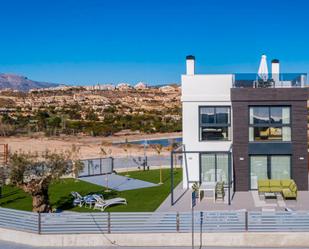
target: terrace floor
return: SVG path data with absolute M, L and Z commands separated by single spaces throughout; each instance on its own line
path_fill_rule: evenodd
M 237 210 L 241 210 L 245 209 L 248 211 L 272 211 L 274 210 L 279 211 L 283 211 L 287 208 L 300 211 L 301 210 L 309 210 L 309 191 L 298 191 L 298 196 L 297 200 L 284 200 L 280 194 L 277 195 L 277 199 L 269 199 L 265 200 L 263 196 L 259 196 L 257 191 L 249 191 L 247 192 L 235 192 L 232 200 L 230 205 L 221 201 L 214 203 L 213 199 L 209 199 L 203 198 L 201 202 L 197 201 L 195 208 L 196 211 L 202 211 Z M 171 206 L 171 196 L 169 195 L 156 211 L 159 212 L 177 211 L 182 212 L 187 212 L 191 210 L 191 190 L 182 189 L 182 182 L 174 190 L 174 201 L 175 205 Z

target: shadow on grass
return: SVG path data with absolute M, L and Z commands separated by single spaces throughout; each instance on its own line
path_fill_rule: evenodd
M 9 192 L 1 195 L 1 198 L 6 198 L 13 195 L 17 194 L 21 191 L 17 190 L 15 190 L 10 192 Z
M 73 196 L 69 195 L 62 197 L 54 203 L 51 205 L 60 210 L 69 210 L 73 208 L 74 208 L 73 201 L 74 200 Z M 90 192 L 86 194 L 83 194 L 82 192 L 82 196 L 90 195 L 95 194 L 102 194 L 104 199 L 108 199 L 112 198 L 117 197 L 117 192 L 115 191 L 107 192 L 100 191 L 96 192 Z
M 1 200 L 0 198 L 0 203 L 1 205 L 5 205 L 18 201 L 16 200 L 21 200 L 27 198 L 25 197 L 16 197 L 16 198 L 8 200 L 9 201 L 1 201 Z
M 163 183 L 169 182 L 167 181 L 171 181 L 171 176 L 169 172 L 168 176 L 166 176 L 164 177 L 163 175 Z M 176 170 L 174 170 L 174 178 L 180 173 Z

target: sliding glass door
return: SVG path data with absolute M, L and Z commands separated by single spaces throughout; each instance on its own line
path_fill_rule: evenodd
M 215 182 L 215 174 L 216 158 L 216 154 L 202 154 L 201 159 L 201 182 Z
M 271 179 L 290 179 L 291 177 L 291 166 L 290 168 L 291 161 L 290 156 L 271 156 Z
M 228 183 L 228 172 L 229 167 L 228 158 L 228 154 L 217 154 L 217 158 L 216 165 L 217 166 L 216 171 L 216 181 L 221 182 Z
M 251 156 L 250 159 L 250 164 L 251 168 L 250 171 L 251 189 L 257 189 L 257 183 L 258 179 L 268 179 L 267 158 L 267 156 Z
M 228 183 L 229 165 L 229 154 L 227 153 L 204 153 L 206 154 L 201 154 L 201 182 L 219 182 L 217 181 L 223 182 L 226 184 Z
M 257 189 L 257 183 L 259 179 L 291 179 L 291 156 L 287 155 L 258 155 L 256 156 L 250 156 L 250 189 Z

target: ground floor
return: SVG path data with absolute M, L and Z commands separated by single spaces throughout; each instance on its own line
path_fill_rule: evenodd
M 229 210 L 233 211 L 237 210 L 258 211 L 284 211 L 289 209 L 294 210 L 301 211 L 308 210 L 309 204 L 309 191 L 298 191 L 298 196 L 297 200 L 293 199 L 285 200 L 279 193 L 275 198 L 265 199 L 264 195 L 259 195 L 258 190 L 252 190 L 250 191 L 239 191 L 234 192 L 232 196 L 230 206 L 225 202 L 219 201 L 215 201 L 211 198 L 202 198 L 201 200 L 197 199 L 195 209 L 197 211 L 210 211 Z M 191 203 L 192 193 L 191 189 L 183 189 L 181 182 L 173 191 L 173 198 L 171 193 L 168 197 L 160 206 L 156 211 L 159 212 L 167 212 L 171 211 L 184 212 L 189 212 L 191 209 Z
M 175 152 L 175 154 L 182 154 L 183 160 L 183 189 L 191 188 L 194 183 L 201 185 L 208 183 L 216 183 L 220 182 L 224 183 L 225 190 L 234 192 L 237 191 L 243 191 L 258 190 L 258 180 L 265 179 L 274 179 L 278 180 L 289 179 L 293 179 L 296 183 L 298 190 L 304 191 L 308 190 L 308 174 L 307 157 L 292 154 L 272 153 L 240 153 L 231 149 L 228 151 L 187 151 Z

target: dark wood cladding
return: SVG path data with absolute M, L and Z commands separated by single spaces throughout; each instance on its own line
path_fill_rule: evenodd
M 252 88 L 231 88 L 231 94 L 233 118 L 233 157 L 235 180 L 235 187 L 236 191 L 248 191 L 250 187 L 249 184 L 249 153 L 248 149 L 249 141 L 249 133 L 248 129 L 249 119 L 249 106 L 256 105 L 287 105 L 291 106 L 291 123 L 292 149 L 291 153 L 292 157 L 292 177 L 295 181 L 299 190 L 308 190 L 308 165 L 307 138 L 307 110 L 308 88 L 260 88 L 256 89 Z
M 294 101 L 298 100 L 299 101 L 304 100 L 302 101 L 307 101 L 309 94 L 309 88 L 232 88 L 231 91 L 231 98 L 232 102 L 235 101 L 259 101 L 257 102 L 264 101 Z

